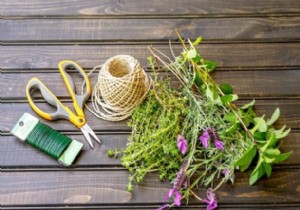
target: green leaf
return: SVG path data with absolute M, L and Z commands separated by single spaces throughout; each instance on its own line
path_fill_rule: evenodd
M 276 164 L 282 162 L 286 160 L 291 156 L 293 152 L 292 151 L 285 153 L 281 154 L 276 157 L 274 162 L 272 163 Z
M 226 113 L 224 117 L 224 120 L 228 122 L 235 122 L 237 119 L 236 115 L 234 113 L 230 112 L 228 113 Z
M 198 63 L 201 59 L 201 58 L 198 53 L 196 57 L 192 59 L 195 63 Z
M 227 135 L 235 132 L 239 127 L 239 123 L 234 123 L 232 126 L 225 131 Z
M 270 158 L 264 155 L 262 156 L 264 161 L 265 162 L 269 164 L 273 163 L 275 160 L 275 158 Z
M 254 118 L 255 125 L 250 131 L 253 135 L 255 131 L 258 130 L 261 132 L 266 132 L 267 130 L 266 121 L 265 123 L 264 116 L 260 117 L 258 117 Z
M 252 185 L 260 179 L 265 173 L 265 171 L 262 165 L 263 161 L 261 158 L 260 158 L 255 169 L 253 171 L 250 176 L 249 183 L 251 185 Z
M 248 168 L 251 163 L 257 152 L 257 151 L 256 147 L 252 144 L 248 149 L 236 163 L 233 165 L 238 166 L 239 166 L 241 171 L 243 172 L 244 171 Z
M 225 95 L 228 94 L 232 94 L 233 93 L 233 89 L 231 85 L 227 84 L 221 84 L 220 88 Z
M 211 71 L 215 70 L 216 66 L 217 68 L 217 63 L 215 61 L 209 60 L 205 60 L 204 63 L 205 64 L 208 71 L 209 72 L 213 72 Z
M 274 112 L 271 117 L 267 122 L 267 125 L 270 126 L 271 125 L 279 118 L 280 114 L 280 110 L 278 107 Z
M 255 104 L 255 100 L 250 101 L 252 102 L 246 104 L 241 107 L 241 109 L 248 109 L 248 108 L 253 106 Z
M 197 46 L 202 40 L 202 37 L 200 36 L 193 42 L 193 46 Z
M 268 139 L 267 142 L 261 149 L 263 152 L 267 150 L 266 149 L 273 147 L 276 143 L 277 141 L 276 137 L 274 133 L 271 133 L 271 135 Z
M 282 132 L 276 135 L 276 132 L 275 134 L 277 139 L 281 139 L 285 137 L 290 133 L 291 129 L 290 128 L 284 132 Z
M 218 94 L 217 90 L 215 89 L 217 88 L 213 88 L 207 87 L 206 91 L 206 95 L 209 100 L 214 103 L 221 106 L 222 104 L 220 97 Z
M 238 96 L 235 94 L 227 94 L 229 95 L 225 95 L 221 97 L 221 102 L 222 100 L 223 105 L 226 105 L 224 106 L 229 105 L 227 104 L 238 99 Z
M 236 94 L 232 94 L 232 98 L 233 96 L 232 101 L 234 101 L 238 100 L 238 95 Z
M 201 73 L 197 70 L 195 70 L 194 73 L 194 83 L 198 86 L 200 87 L 202 84 L 202 80 L 200 74 Z
M 197 51 L 194 49 L 190 49 L 187 53 L 187 57 L 191 59 L 195 58 L 197 55 Z
M 224 106 L 229 105 L 227 104 L 231 102 L 233 98 L 232 95 L 225 95 L 221 97 L 221 102 L 222 100 L 223 105 L 226 105 Z
M 247 113 L 242 117 L 244 123 L 247 128 L 248 128 L 250 124 L 254 122 L 253 117 Z
M 262 118 L 258 120 L 260 123 L 259 128 L 258 126 L 258 131 L 261 132 L 266 132 L 267 130 L 267 126 L 265 120 Z M 256 118 L 254 118 L 254 122 L 256 122 Z
M 269 178 L 272 172 L 272 169 L 271 164 L 265 163 L 263 163 L 264 170 L 266 173 L 268 178 Z
M 264 154 L 268 155 L 270 157 L 274 157 L 280 155 L 280 150 L 278 149 L 268 149 L 264 151 Z
M 266 132 L 255 132 L 253 135 L 254 139 L 257 140 L 265 140 L 266 139 L 265 134 L 266 136 Z

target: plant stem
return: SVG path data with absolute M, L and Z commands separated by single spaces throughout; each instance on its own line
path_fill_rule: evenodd
M 197 194 L 192 191 L 194 190 L 190 190 L 191 194 L 195 196 L 194 197 L 198 200 L 201 201 L 204 200 L 199 197 L 200 196 L 195 195 Z

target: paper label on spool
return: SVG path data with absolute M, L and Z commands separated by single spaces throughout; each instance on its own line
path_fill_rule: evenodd
M 38 124 L 39 120 L 35 117 L 28 113 L 24 113 L 22 116 L 11 131 L 11 133 L 20 139 L 20 140 L 25 141 L 28 136 L 32 131 L 37 124 Z
M 60 157 L 58 161 L 65 166 L 70 166 L 76 158 L 79 153 L 82 149 L 83 148 L 83 144 L 82 143 L 75 140 L 72 140 L 71 144 L 68 147 L 63 153 Z

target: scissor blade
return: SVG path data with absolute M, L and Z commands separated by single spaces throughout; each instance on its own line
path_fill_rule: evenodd
M 84 127 L 81 127 L 81 130 L 85 137 L 87 141 L 92 148 L 94 148 L 93 145 L 92 141 L 90 137 L 89 132 L 84 129 Z
M 100 145 L 101 143 L 101 142 L 94 132 L 87 123 L 81 128 L 83 128 L 97 141 Z

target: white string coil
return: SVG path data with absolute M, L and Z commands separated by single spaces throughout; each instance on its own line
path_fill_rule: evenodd
M 92 97 L 92 102 L 93 110 L 87 107 L 95 116 L 102 119 L 112 121 L 120 121 L 129 117 L 132 113 L 133 109 L 141 103 L 149 91 L 151 84 L 151 79 L 142 68 L 139 63 L 134 57 L 127 55 L 117 55 L 107 60 L 102 66 L 99 72 L 97 83 L 93 89 Z M 93 70 L 100 68 L 100 66 L 96 66 Z

